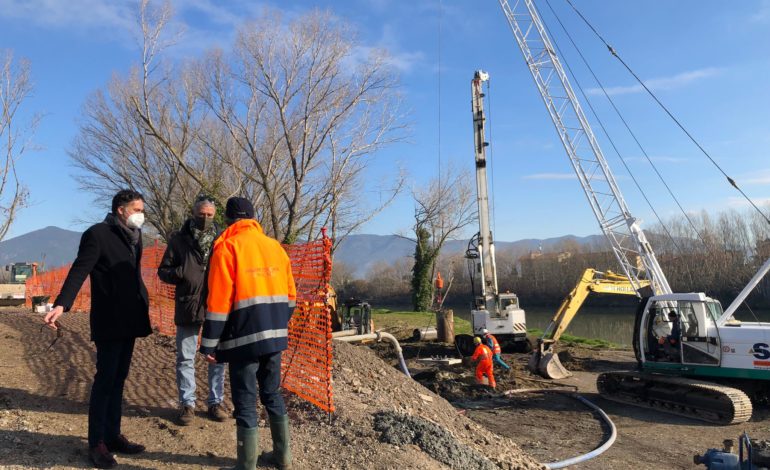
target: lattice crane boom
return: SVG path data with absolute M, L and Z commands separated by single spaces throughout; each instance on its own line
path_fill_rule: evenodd
M 655 295 L 672 293 L 671 289 L 650 245 L 637 220 L 631 214 L 588 121 L 572 88 L 562 65 L 532 0 L 498 0 L 501 6 L 538 89 L 589 203 L 623 271 L 637 290 L 643 287 L 642 280 L 648 279 Z

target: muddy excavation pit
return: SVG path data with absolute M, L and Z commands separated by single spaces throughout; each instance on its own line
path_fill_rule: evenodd
M 440 357 L 460 357 L 453 345 L 435 342 L 421 342 L 405 340 L 401 344 L 404 356 L 413 378 L 426 388 L 447 400 L 464 415 L 498 435 L 512 438 L 529 454 L 542 461 L 555 461 L 569 458 L 589 452 L 597 447 L 607 438 L 609 431 L 596 414 L 571 396 L 562 393 L 534 392 L 506 395 L 507 390 L 538 390 L 552 388 L 562 388 L 559 383 L 546 380 L 531 374 L 526 370 L 529 354 L 503 354 L 503 360 L 511 366 L 510 372 L 495 366 L 496 389 L 475 382 L 475 366 L 467 357 L 462 363 L 449 366 L 417 361 L 421 358 Z M 593 361 L 585 355 L 574 355 L 566 349 L 563 356 L 568 368 L 589 369 L 594 367 Z M 395 364 L 395 356 L 391 347 L 384 344 L 371 344 L 372 349 L 383 359 Z

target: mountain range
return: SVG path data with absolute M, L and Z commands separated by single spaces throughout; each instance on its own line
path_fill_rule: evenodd
M 0 242 L 0 266 L 18 262 L 37 262 L 42 269 L 59 266 L 71 263 L 74 260 L 82 233 L 51 226 L 41 229 L 37 230 Z
M 341 262 L 348 266 L 357 277 L 363 277 L 376 265 L 382 262 L 392 264 L 401 259 L 413 257 L 416 241 L 396 235 L 377 235 L 359 234 L 349 236 L 340 243 L 334 254 L 334 262 Z M 518 256 L 542 249 L 543 253 L 555 251 L 568 242 L 583 246 L 606 246 L 605 238 L 601 235 L 593 235 L 582 237 L 571 235 L 544 239 L 524 239 L 516 241 L 495 241 L 496 252 L 509 251 Z M 467 248 L 468 240 L 450 240 L 443 246 L 443 254 L 450 255 L 464 253 Z
M 44 269 L 72 263 L 76 255 L 81 233 L 50 226 L 0 242 L 0 266 L 18 262 L 39 262 Z M 382 235 L 358 234 L 349 236 L 340 243 L 334 254 L 335 261 L 345 263 L 357 277 L 364 277 L 369 270 L 379 263 L 392 264 L 401 259 L 410 258 L 414 252 L 415 241 L 396 235 Z M 509 250 L 518 255 L 541 249 L 545 252 L 554 251 L 568 242 L 584 246 L 603 246 L 606 242 L 601 234 L 582 237 L 567 235 L 560 237 L 541 239 L 525 239 L 511 242 L 503 241 L 495 241 L 497 252 Z M 468 240 L 451 240 L 444 245 L 444 254 L 464 253 Z

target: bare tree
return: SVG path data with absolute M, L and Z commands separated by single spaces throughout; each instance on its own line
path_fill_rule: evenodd
M 399 174 L 394 176 L 392 184 L 380 189 L 386 196 L 373 207 L 362 206 L 363 177 L 372 155 L 385 146 L 402 138 L 405 129 L 399 110 L 398 82 L 384 52 L 376 51 L 356 60 L 356 43 L 348 26 L 330 14 L 316 11 L 286 23 L 278 13 L 267 11 L 261 17 L 240 29 L 231 60 L 221 53 L 210 54 L 206 67 L 209 79 L 204 101 L 241 151 L 234 154 L 218 154 L 250 184 L 257 187 L 255 204 L 261 210 L 263 224 L 268 232 L 288 244 L 302 237 L 315 238 L 320 226 L 329 226 L 335 239 L 339 240 L 381 211 L 402 189 L 404 178 Z
M 148 0 L 140 3 L 139 21 L 141 28 L 141 63 L 132 69 L 126 77 L 114 76 L 105 89 L 95 91 L 85 104 L 79 133 L 69 153 L 74 162 L 85 174 L 78 178 L 83 189 L 93 192 L 99 199 L 109 199 L 117 190 L 128 187 L 140 191 L 148 202 L 147 219 L 163 239 L 167 239 L 174 230 L 178 229 L 189 214 L 190 204 L 198 192 L 207 192 L 216 197 L 228 195 L 223 189 L 229 182 L 225 171 L 210 158 L 198 139 L 198 134 L 207 123 L 199 105 L 199 77 L 193 64 L 160 63 L 157 56 L 174 41 L 165 39 L 162 33 L 172 15 L 168 3 L 158 9 L 151 9 Z
M 151 10 L 146 0 L 141 3 L 142 61 L 127 78 L 114 78 L 107 93 L 99 92 L 86 104 L 85 121 L 71 155 L 78 166 L 87 171 L 83 186 L 102 194 L 123 185 L 135 188 L 148 195 L 148 220 L 164 236 L 178 225 L 194 192 L 203 191 L 223 202 L 228 196 L 239 195 L 251 199 L 266 232 L 286 243 L 319 237 L 321 226 L 328 226 L 337 242 L 382 210 L 401 191 L 404 178 L 398 173 L 389 185 L 365 185 L 363 178 L 373 153 L 402 137 L 404 129 L 398 109 L 397 79 L 383 52 L 356 61 L 356 45 L 347 27 L 327 13 L 315 12 L 287 22 L 274 12 L 266 11 L 258 20 L 242 27 L 231 53 L 215 49 L 199 60 L 176 65 L 161 54 L 172 43 L 163 32 L 172 16 L 169 7 Z M 377 186 L 385 196 L 376 205 L 367 205 L 361 195 Z
M 413 192 L 413 197 L 416 203 L 414 232 L 416 239 L 416 243 L 412 276 L 412 300 L 415 311 L 424 311 L 431 305 L 433 292 L 432 282 L 435 264 L 443 246 L 446 241 L 459 234 L 461 230 L 476 220 L 476 201 L 472 183 L 473 179 L 469 171 L 457 171 L 449 166 L 439 177 L 431 181 L 427 187 Z
M 28 191 L 18 178 L 16 163 L 30 148 L 30 138 L 36 128 L 40 118 L 37 114 L 27 124 L 20 124 L 19 112 L 25 100 L 31 95 L 33 87 L 30 78 L 29 63 L 24 60 L 14 62 L 12 51 L 5 51 L 0 54 L 0 150 L 2 154 L 0 158 L 0 241 L 5 237 L 17 216 L 19 211 L 28 205 Z

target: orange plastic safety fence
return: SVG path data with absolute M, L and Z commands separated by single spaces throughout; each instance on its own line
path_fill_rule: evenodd
M 331 311 L 327 299 L 327 294 L 331 273 L 331 240 L 325 238 L 315 242 L 284 246 L 291 260 L 293 273 L 297 289 L 297 307 L 289 325 L 289 348 L 283 355 L 283 387 L 328 412 L 333 412 L 332 367 Z M 142 259 L 142 276 L 148 291 L 150 302 L 150 317 L 152 325 L 160 334 L 174 336 L 176 329 L 174 323 L 174 287 L 160 281 L 157 270 L 166 247 L 158 243 L 144 248 Z M 71 265 L 46 271 L 26 281 L 27 305 L 32 306 L 32 296 L 51 296 L 51 303 L 59 292 Z M 86 280 L 78 295 L 72 308 L 73 311 L 88 311 L 90 307 L 90 281 Z
M 28 307 L 32 307 L 32 298 L 38 296 L 50 296 L 49 302 L 53 302 L 58 294 L 71 266 L 71 264 L 46 271 L 26 280 L 26 303 Z M 72 310 L 79 311 L 87 311 L 90 307 L 91 292 L 90 285 L 90 276 L 84 283 L 73 305 Z

